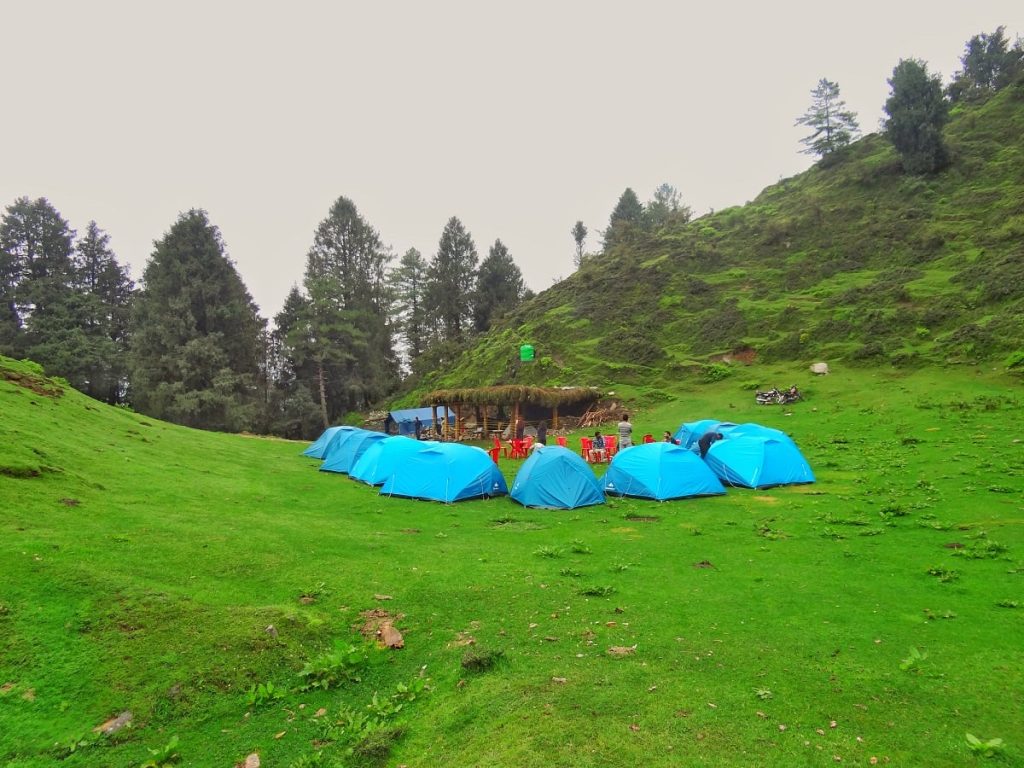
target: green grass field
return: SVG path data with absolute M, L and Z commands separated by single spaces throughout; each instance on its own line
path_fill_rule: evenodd
M 36 377 L 29 365 L 0 363 L 0 763 L 8 767 L 170 765 L 231 766 L 258 752 L 263 766 L 656 766 L 863 765 L 942 766 L 1024 764 L 1024 441 L 1020 382 L 985 368 L 930 369 L 916 373 L 843 369 L 813 381 L 798 368 L 751 368 L 745 378 L 803 387 L 808 399 L 788 410 L 757 406 L 735 378 L 670 393 L 673 398 L 635 416 L 636 431 L 658 433 L 704 416 L 778 426 L 793 435 L 818 475 L 815 485 L 660 504 L 628 500 L 568 513 L 525 509 L 506 499 L 444 505 L 386 498 L 299 455 L 304 443 L 190 431 L 102 405 Z M 403 650 L 379 650 L 358 632 L 371 609 L 386 610 L 404 636 Z M 107 737 L 92 729 L 126 710 L 132 725 Z M 967 734 L 1003 745 L 968 745 Z M 510 482 L 519 462 L 501 462 Z

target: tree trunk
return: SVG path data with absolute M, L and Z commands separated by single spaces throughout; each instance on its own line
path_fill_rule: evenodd
M 323 360 L 318 360 L 318 379 L 321 410 L 325 430 L 330 426 L 327 407 L 326 396 L 326 387 Z

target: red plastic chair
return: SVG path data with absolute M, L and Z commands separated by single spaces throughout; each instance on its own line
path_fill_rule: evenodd
M 643 436 L 643 443 L 650 443 L 654 442 L 654 438 L 652 434 L 648 433 Z
M 500 452 L 504 458 L 509 458 L 509 450 L 508 446 L 504 446 L 496 435 L 493 439 L 493 446 L 491 451 L 493 451 L 495 456 Z
M 526 440 L 513 440 L 512 443 L 511 458 L 526 458 Z
M 498 464 L 499 453 L 501 449 L 500 445 L 492 448 L 488 451 L 491 458 L 495 464 Z
M 581 437 L 581 455 L 586 461 L 591 462 L 591 452 L 593 448 L 593 442 L 592 438 L 586 437 Z
M 556 445 L 563 447 L 567 447 L 567 438 L 564 436 L 556 436 Z
M 616 444 L 617 438 L 612 436 L 604 436 L 605 447 L 604 460 L 608 463 L 616 452 L 617 448 Z

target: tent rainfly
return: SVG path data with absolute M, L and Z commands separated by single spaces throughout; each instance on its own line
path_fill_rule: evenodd
M 354 433 L 337 449 L 333 451 L 320 467 L 320 471 L 325 471 L 348 474 L 357 461 L 368 449 L 372 444 L 388 439 L 386 434 L 379 432 L 367 431 Z
M 723 482 L 730 485 L 759 489 L 783 485 L 811 483 L 815 482 L 813 471 L 795 444 L 788 438 L 783 439 L 748 436 L 730 437 L 719 441 L 711 446 L 705 458 L 708 466 Z
M 660 501 L 681 498 L 725 494 L 725 489 L 705 463 L 693 452 L 671 443 L 657 442 L 638 445 L 625 449 L 616 454 L 602 480 L 604 491 L 609 495 L 647 498 Z
M 541 446 L 536 448 L 523 464 L 513 482 L 510 497 L 524 506 L 551 509 L 570 509 L 605 503 L 604 494 L 590 466 L 575 452 L 560 446 Z
M 440 443 L 407 456 L 396 470 L 383 484 L 380 494 L 452 503 L 460 500 L 507 495 L 508 491 L 504 478 L 486 451 L 476 447 L 450 443 Z
M 323 459 L 326 450 L 331 441 L 339 432 L 348 431 L 355 429 L 354 427 L 346 426 L 334 426 L 326 429 L 302 454 L 313 458 Z
M 353 466 L 349 473 L 349 477 L 372 486 L 382 485 L 398 468 L 409 455 L 439 444 L 434 441 L 417 441 L 404 436 L 392 436 L 376 442 L 368 448 Z

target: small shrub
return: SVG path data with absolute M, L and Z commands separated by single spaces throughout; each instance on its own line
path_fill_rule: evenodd
M 958 571 L 941 567 L 932 567 L 927 570 L 928 575 L 935 576 L 940 582 L 947 583 L 958 580 L 960 575 Z
M 592 554 L 592 548 L 579 540 L 574 540 L 571 547 L 571 552 L 578 554 Z
M 361 672 L 368 663 L 368 657 L 365 650 L 353 645 L 345 646 L 337 642 L 333 649 L 308 661 L 298 675 L 306 680 L 299 690 L 328 690 L 341 685 L 346 682 L 359 682 Z
M 249 707 L 256 708 L 280 699 L 284 698 L 284 692 L 276 688 L 273 683 L 268 681 L 266 684 L 262 683 L 252 685 L 246 693 L 246 702 Z
M 468 671 L 475 672 L 485 672 L 491 669 L 504 658 L 504 650 L 476 648 L 471 648 L 464 653 L 461 663 L 462 668 Z
M 539 557 L 552 559 L 562 557 L 564 553 L 562 549 L 555 547 L 545 545 L 538 548 L 533 552 L 534 555 Z
M 982 740 L 970 733 L 966 733 L 967 746 L 973 754 L 981 755 L 984 757 L 992 757 L 1002 753 L 1004 748 L 1003 740 L 1000 738 L 995 738 L 985 741 Z
M 615 593 L 616 589 L 610 586 L 603 586 L 593 585 L 579 589 L 578 594 L 585 596 L 608 597 Z
M 908 657 L 903 660 L 900 664 L 900 669 L 906 671 L 919 672 L 921 662 L 928 658 L 927 652 L 922 653 L 919 649 L 911 646 Z

